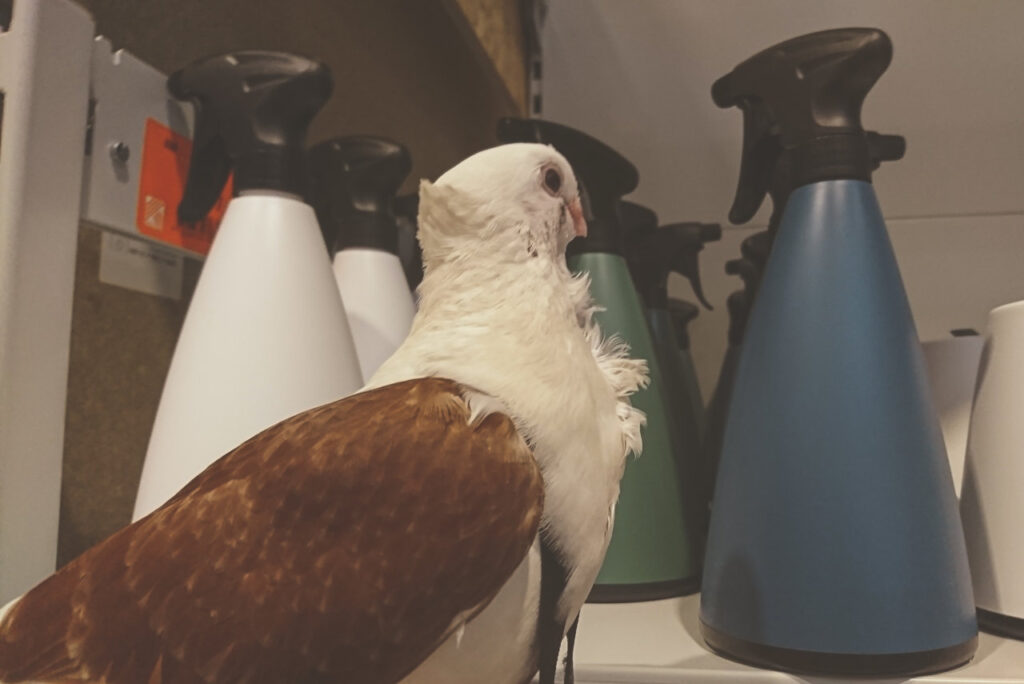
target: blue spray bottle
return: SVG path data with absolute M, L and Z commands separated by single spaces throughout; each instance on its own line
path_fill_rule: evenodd
M 712 649 L 739 659 L 778 669 L 848 675 L 909 676 L 953 667 L 970 660 L 977 646 L 977 630 L 962 531 L 941 433 L 929 396 L 923 360 L 904 288 L 870 180 L 871 160 L 860 118 L 862 100 L 892 59 L 892 44 L 883 32 L 871 29 L 841 29 L 806 35 L 775 46 L 752 57 L 714 84 L 711 95 L 720 107 L 738 106 L 745 112 L 744 155 L 732 219 L 752 214 L 765 196 L 772 165 L 757 155 L 772 129 L 752 112 L 763 105 L 773 116 L 782 157 L 789 165 L 792 187 L 748 321 L 729 408 L 709 532 L 701 607 L 701 630 Z
M 701 476 L 702 485 L 707 493 L 708 510 L 712 507 L 716 476 L 730 400 L 748 318 L 764 266 L 747 258 L 727 260 L 725 267 L 726 274 L 739 276 L 743 279 L 744 287 L 733 292 L 726 298 L 726 308 L 729 319 L 726 348 L 716 384 L 707 405 L 702 443 Z M 709 523 L 709 517 L 705 517 L 705 523 Z
M 725 266 L 726 274 L 740 276 L 744 284 L 743 288 L 732 293 L 726 301 L 729 315 L 728 342 L 718 378 L 706 411 L 704 435 L 704 479 L 709 492 L 713 492 L 731 394 L 747 322 L 789 195 L 793 188 L 788 155 L 783 157 L 777 134 L 773 134 L 752 153 L 762 160 L 761 173 L 767 173 L 764 169 L 771 168 L 767 192 L 773 205 L 767 229 L 745 238 L 741 244 L 742 258 L 728 261 Z M 869 131 L 865 134 L 871 171 L 876 170 L 883 161 L 901 160 L 905 152 L 905 141 L 902 136 L 881 134 Z M 741 224 L 751 220 L 759 207 L 748 202 L 742 205 L 740 213 L 730 213 L 732 223 Z M 749 105 L 746 111 L 756 111 L 754 115 L 768 127 L 774 127 L 763 100 Z

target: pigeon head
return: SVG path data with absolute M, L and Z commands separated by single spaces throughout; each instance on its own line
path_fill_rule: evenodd
M 514 143 L 487 149 L 469 157 L 445 173 L 433 183 L 422 181 L 420 187 L 419 238 L 426 270 L 446 262 L 483 259 L 487 262 L 518 262 L 537 258 L 562 259 L 568 242 L 586 231 L 576 178 L 567 160 L 551 146 L 533 143 Z

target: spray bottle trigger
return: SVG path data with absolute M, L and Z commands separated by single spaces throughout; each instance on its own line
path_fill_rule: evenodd
M 215 122 L 211 120 L 212 112 L 205 110 L 200 101 L 193 98 L 195 109 L 195 128 L 192 151 L 183 196 L 177 210 L 179 222 L 192 223 L 202 220 L 218 200 L 232 170 L 232 162 L 227 149 L 225 140 L 221 135 Z
M 741 100 L 740 104 L 744 118 L 743 146 L 740 170 L 736 193 L 729 215 L 730 222 L 737 224 L 746 223 L 756 214 L 769 190 L 773 172 L 782 153 L 782 146 L 778 135 L 774 131 L 775 126 L 762 104 Z
M 721 236 L 721 228 L 719 224 L 713 223 L 683 222 L 665 225 L 655 232 L 655 240 L 651 245 L 656 256 L 666 266 L 665 276 L 670 271 L 678 273 L 688 279 L 696 296 L 703 306 L 709 310 L 714 310 L 704 295 L 699 270 L 699 254 L 706 243 L 719 240 Z
M 235 191 L 274 191 L 302 197 L 307 183 L 304 142 L 309 123 L 329 97 L 332 83 L 329 70 L 323 63 L 293 54 L 269 51 L 240 51 L 204 58 L 180 69 L 168 78 L 167 87 L 173 98 L 192 102 L 196 112 L 193 151 L 183 200 L 179 207 L 179 215 L 183 221 L 194 221 L 203 217 L 216 201 L 233 169 Z
M 672 270 L 682 275 L 688 279 L 695 294 L 699 302 L 708 310 L 713 310 L 713 306 L 708 302 L 704 294 L 700 277 L 698 255 L 698 251 L 693 249 L 683 249 L 678 252 Z

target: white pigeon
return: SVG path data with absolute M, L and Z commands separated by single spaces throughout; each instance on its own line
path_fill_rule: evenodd
M 0 614 L 0 682 L 101 682 L 108 684 L 350 683 L 524 684 L 539 670 L 542 682 L 553 682 L 558 652 L 594 581 L 609 541 L 621 477 L 628 452 L 639 452 L 643 416 L 627 400 L 646 380 L 646 364 L 598 331 L 585 277 L 572 277 L 563 259 L 567 242 L 586 230 L 572 169 L 553 147 L 514 143 L 479 152 L 420 189 L 419 235 L 425 266 L 419 309 L 409 337 L 359 394 L 291 417 L 255 436 L 214 463 L 157 511 L 116 533 L 38 585 Z

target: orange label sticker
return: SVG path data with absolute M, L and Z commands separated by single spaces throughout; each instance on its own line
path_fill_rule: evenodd
M 183 196 L 192 149 L 192 141 L 150 117 L 146 123 L 142 156 L 136 219 L 136 227 L 141 234 L 167 244 L 173 245 L 203 255 L 207 254 L 232 194 L 232 178 L 228 180 L 221 196 L 205 218 L 193 224 L 181 224 L 177 217 L 178 206 Z

